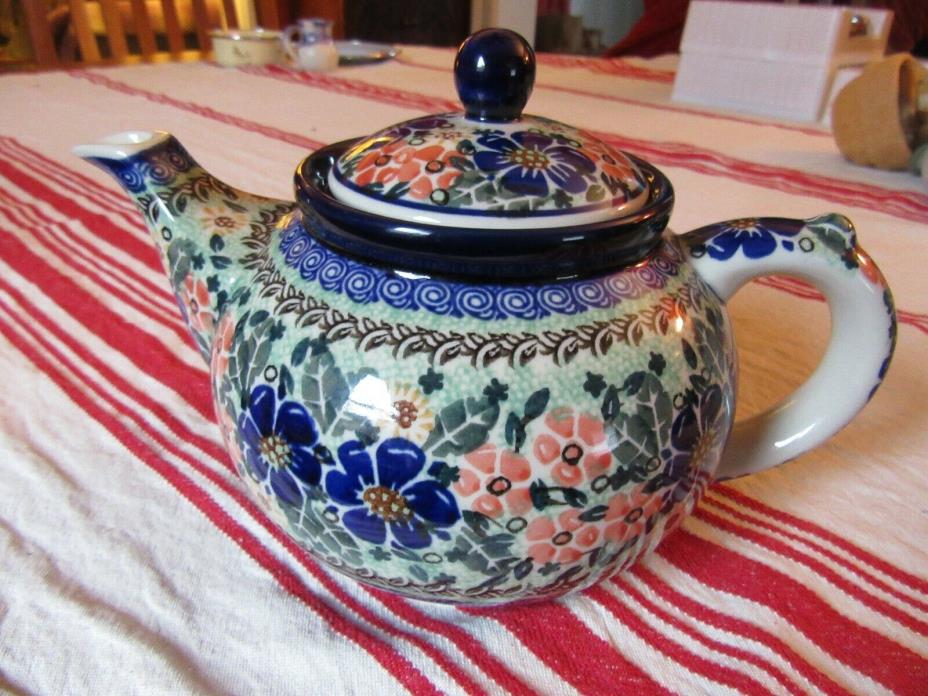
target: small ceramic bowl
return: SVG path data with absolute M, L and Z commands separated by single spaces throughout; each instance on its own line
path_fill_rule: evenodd
M 212 40 L 214 58 L 218 64 L 229 67 L 235 67 L 249 65 L 262 65 L 282 63 L 284 59 L 281 44 L 281 37 L 280 32 L 257 28 L 253 30 L 216 30 L 209 33 Z

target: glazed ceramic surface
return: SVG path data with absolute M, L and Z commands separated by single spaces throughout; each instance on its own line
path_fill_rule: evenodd
M 250 66 L 256 66 L 282 63 L 284 57 L 280 32 L 266 30 L 259 28 L 249 31 L 227 30 L 229 31 L 218 30 L 210 32 L 213 48 L 213 56 L 218 64 L 229 67 Z
M 640 168 L 623 155 L 623 175 L 640 184 L 645 197 L 636 215 L 617 218 L 611 228 L 585 231 L 587 245 L 607 234 L 636 238 L 632 260 L 605 271 L 582 273 L 582 253 L 566 277 L 488 278 L 482 273 L 430 274 L 410 265 L 373 262 L 379 249 L 413 247 L 407 238 L 382 232 L 376 212 L 328 207 L 327 167 L 354 162 L 350 142 L 315 160 L 321 175 L 298 177 L 299 204 L 260 198 L 229 187 L 200 168 L 174 139 L 165 134 L 129 133 L 79 151 L 114 174 L 137 202 L 160 248 L 182 311 L 210 369 L 217 416 L 234 465 L 253 496 L 284 529 L 321 561 L 365 582 L 419 598 L 450 602 L 493 603 L 557 596 L 616 573 L 656 546 L 690 511 L 712 479 L 749 473 L 785 460 L 823 441 L 862 407 L 885 374 L 896 334 L 891 297 L 875 265 L 858 246 L 851 223 L 836 214 L 805 221 L 763 217 L 719 223 L 678 237 L 662 230 L 669 187 L 652 167 Z M 724 301 L 748 278 L 780 271 L 815 279 L 831 303 L 838 330 L 822 365 L 792 403 L 733 429 L 737 366 Z M 550 134 L 539 133 L 512 144 L 544 156 Z M 453 247 L 467 229 L 452 227 L 422 232 Z M 469 160 L 483 175 L 500 173 L 498 156 Z M 512 181 L 532 180 L 533 168 L 523 165 Z M 479 268 L 485 249 L 469 258 Z M 318 197 L 305 197 L 300 181 Z
M 321 72 L 331 70 L 338 66 L 339 58 L 332 34 L 333 24 L 330 20 L 318 18 L 305 18 L 284 29 L 282 33 L 282 46 L 294 66 L 305 70 Z

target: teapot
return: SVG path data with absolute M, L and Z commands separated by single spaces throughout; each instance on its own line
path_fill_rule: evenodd
M 323 147 L 302 160 L 295 172 L 295 203 L 241 192 L 208 173 L 166 132 L 129 132 L 76 148 L 75 153 L 112 174 L 136 203 L 152 233 L 193 340 L 209 365 L 217 420 L 231 460 L 252 497 L 315 559 L 362 582 L 418 599 L 478 605 L 557 597 L 611 577 L 656 547 L 691 511 L 711 482 L 758 472 L 796 457 L 835 434 L 865 405 L 884 377 L 893 351 L 896 326 L 892 295 L 847 218 L 833 213 L 806 220 L 769 217 L 729 220 L 677 235 L 667 229 L 674 198 L 672 184 L 659 169 L 579 128 L 521 112 L 532 90 L 535 68 L 533 49 L 516 33 L 491 28 L 464 41 L 455 59 L 455 80 L 464 111 L 416 118 L 363 137 Z M 725 302 L 748 280 L 770 274 L 794 275 L 818 286 L 830 304 L 831 340 L 817 370 L 797 391 L 771 410 L 734 424 L 738 364 Z

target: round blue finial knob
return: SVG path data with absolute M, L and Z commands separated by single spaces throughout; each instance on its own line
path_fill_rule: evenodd
M 486 121 L 511 121 L 519 118 L 532 90 L 535 76 L 535 58 L 533 49 L 522 36 L 509 30 L 492 28 L 476 32 L 461 44 L 454 63 L 455 85 L 468 118 Z

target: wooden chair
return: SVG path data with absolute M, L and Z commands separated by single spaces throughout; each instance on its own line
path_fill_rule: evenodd
M 211 52 L 210 30 L 222 27 L 235 28 L 248 22 L 249 17 L 238 17 L 235 0 L 69 0 L 65 13 L 49 13 L 47 0 L 23 0 L 27 23 L 36 63 L 40 68 L 61 67 L 75 62 L 88 64 L 200 59 Z M 259 25 L 269 28 L 281 28 L 276 0 L 252 0 Z

